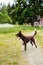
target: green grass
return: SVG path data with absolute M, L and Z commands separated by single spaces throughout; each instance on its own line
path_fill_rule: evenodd
M 43 28 L 38 27 L 34 27 L 26 25 L 14 25 L 14 27 L 10 28 L 0 28 L 0 33 L 8 33 L 15 32 L 13 33 L 20 31 L 20 30 L 25 31 L 31 31 L 36 29 L 37 30 L 43 30 Z
M 23 56 L 21 51 L 22 47 L 22 43 L 21 45 L 19 40 L 15 35 L 15 33 L 8 33 L 6 34 L 0 34 L 0 65 L 28 65 L 29 64 L 25 58 Z
M 37 40 L 41 48 L 43 48 L 43 30 L 40 30 L 36 37 Z
M 15 26 L 12 28 L 4 28 L 2 29 L 1 27 L 0 32 L 0 65 L 29 65 L 29 61 L 28 63 L 27 61 L 23 56 L 22 51 L 21 53 L 22 46 L 21 42 L 19 40 L 15 35 L 16 33 L 20 31 L 20 30 L 26 34 L 27 34 L 36 29 L 36 30 L 40 30 L 39 31 L 36 36 L 36 39 L 39 44 L 41 47 L 42 49 L 43 47 L 43 28 L 35 27 L 28 26 L 24 25 L 17 25 L 19 26 Z

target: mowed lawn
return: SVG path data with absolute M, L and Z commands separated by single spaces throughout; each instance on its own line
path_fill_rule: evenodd
M 21 30 L 24 34 L 24 35 L 30 33 L 35 30 L 39 31 L 36 36 L 36 39 L 39 44 L 41 47 L 42 49 L 43 47 L 43 28 L 35 27 L 33 27 L 25 25 L 16 25 L 12 28 L 0 28 L 0 65 L 29 65 L 29 62 L 23 57 L 22 50 L 22 46 L 23 46 L 20 40 L 18 40 L 20 39 L 16 37 L 15 34 Z

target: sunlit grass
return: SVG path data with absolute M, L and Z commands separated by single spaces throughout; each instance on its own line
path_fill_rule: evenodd
M 42 49 L 43 47 L 43 30 L 40 30 L 36 37 L 36 38 L 38 42 Z
M 28 63 L 21 53 L 21 47 L 22 49 L 19 39 L 18 41 L 18 37 L 17 39 L 14 33 L 8 33 L 6 34 L 0 34 L 0 38 L 1 36 L 0 41 L 0 65 L 28 65 Z
M 38 30 L 43 30 L 43 28 L 38 27 L 34 27 L 26 25 L 14 25 L 14 27 L 10 28 L 0 28 L 0 33 L 10 33 L 14 32 L 15 33 L 21 30 L 23 31 L 27 31 Z

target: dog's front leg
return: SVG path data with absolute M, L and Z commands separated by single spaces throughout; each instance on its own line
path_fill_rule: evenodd
M 24 45 L 25 45 L 25 43 L 21 43 Z
M 26 43 L 23 43 L 24 47 L 25 52 L 26 50 Z
M 26 50 L 26 43 L 23 43 L 24 47 L 25 52 Z
M 25 48 L 24 48 L 26 52 L 26 42 L 25 44 Z

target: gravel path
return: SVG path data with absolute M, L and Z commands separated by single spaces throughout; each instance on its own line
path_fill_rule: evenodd
M 14 27 L 14 25 L 6 23 L 7 24 L 0 24 L 0 28 L 3 28 Z
M 28 43 L 27 50 L 28 51 L 24 52 L 26 51 L 22 52 L 24 56 L 27 60 L 29 63 L 29 65 L 43 65 L 43 55 L 40 48 L 38 47 L 39 48 L 35 48 L 33 45 L 33 47 L 29 44 Z

